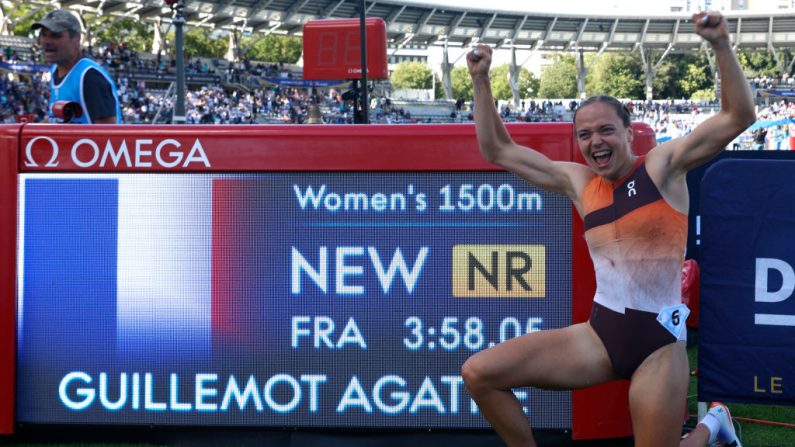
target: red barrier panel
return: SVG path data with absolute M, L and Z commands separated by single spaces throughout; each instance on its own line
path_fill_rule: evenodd
M 19 125 L 0 126 L 0 366 L 0 417 L 0 433 L 12 433 L 14 426 L 15 377 L 16 365 L 16 322 L 17 318 L 16 305 L 16 249 L 17 217 L 17 184 L 19 140 Z
M 697 262 L 692 259 L 688 259 L 683 263 L 682 278 L 682 302 L 689 307 L 690 313 L 686 321 L 688 327 L 697 329 L 699 326 L 700 287 L 700 270 Z
M 482 160 L 478 149 L 473 125 L 341 126 L 89 126 L 24 125 L 17 140 L 18 126 L 5 126 L 6 143 L 0 147 L 0 170 L 6 173 L 0 186 L 0 209 L 5 229 L 0 238 L 4 258 L 0 265 L 4 288 L 0 292 L 4 334 L 0 352 L 4 360 L 0 369 L 0 389 L 12 393 L 15 389 L 13 371 L 15 312 L 17 181 L 18 173 L 110 173 L 151 172 L 164 173 L 209 172 L 232 173 L 261 172 L 349 172 L 353 173 L 409 171 L 450 173 L 455 171 L 492 172 L 500 169 Z M 619 437 L 632 434 L 627 405 L 626 381 L 574 392 L 572 399 L 572 432 L 575 439 Z M 572 207 L 571 322 L 587 321 L 595 288 L 593 269 L 583 235 L 582 223 Z M 552 159 L 582 161 L 569 123 L 510 124 L 508 130 L 519 144 L 540 148 Z M 635 152 L 644 153 L 654 145 L 654 135 L 647 125 L 635 125 Z M 0 431 L 10 433 L 15 422 L 13 398 L 0 400 Z M 250 194 L 244 190 L 228 189 L 236 194 Z

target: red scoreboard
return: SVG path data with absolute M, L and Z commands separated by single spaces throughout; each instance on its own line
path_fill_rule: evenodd
M 303 29 L 304 79 L 311 80 L 344 79 L 361 79 L 361 44 L 360 21 L 356 19 L 344 19 L 342 20 L 318 20 L 306 22 Z M 381 18 L 367 18 L 366 23 L 366 35 L 368 75 L 368 79 L 388 79 L 386 33 L 386 24 Z

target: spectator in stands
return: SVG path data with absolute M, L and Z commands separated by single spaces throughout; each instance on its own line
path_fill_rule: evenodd
M 761 127 L 754 131 L 753 135 L 754 149 L 757 150 L 764 150 L 765 148 L 766 139 L 768 131 L 765 127 Z
M 54 64 L 51 69 L 49 115 L 49 122 L 62 122 L 63 118 L 56 118 L 54 108 L 57 102 L 65 101 L 79 104 L 83 115 L 74 114 L 69 123 L 122 123 L 122 118 L 119 100 L 113 79 L 100 65 L 90 59 L 81 57 L 81 26 L 78 18 L 68 11 L 62 9 L 48 12 L 43 18 L 30 27 L 34 30 L 39 30 L 39 40 L 46 62 Z
M 477 104 L 475 115 L 477 138 L 484 158 L 526 179 L 529 183 L 569 197 L 585 222 L 585 237 L 596 269 L 597 289 L 590 320 L 564 328 L 539 331 L 515 338 L 473 355 L 461 368 L 466 387 L 484 415 L 508 446 L 535 446 L 533 435 L 522 406 L 511 389 L 530 385 L 555 390 L 581 388 L 619 379 L 630 379 L 629 400 L 636 446 L 705 446 L 718 440 L 729 445 L 740 447 L 727 408 L 717 402 L 690 435 L 680 442 L 689 379 L 687 354 L 685 348 L 687 307 L 681 302 L 681 277 L 687 230 L 688 197 L 686 172 L 710 160 L 756 119 L 750 89 L 731 45 L 726 19 L 718 12 L 694 13 L 695 31 L 712 46 L 721 72 L 721 110 L 686 136 L 660 144 L 641 158 L 633 153 L 629 110 L 613 97 L 595 96 L 581 104 L 574 117 L 574 135 L 587 164 L 553 161 L 540 152 L 515 144 L 493 106 L 489 75 L 492 49 L 480 44 L 466 56 Z

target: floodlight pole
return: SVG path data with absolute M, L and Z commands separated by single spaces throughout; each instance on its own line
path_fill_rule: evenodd
M 361 51 L 361 93 L 360 97 L 361 103 L 361 115 L 363 124 L 369 124 L 368 84 L 367 73 L 367 58 L 366 25 L 365 0 L 360 0 L 360 29 Z
M 175 27 L 176 65 L 176 103 L 173 111 L 172 124 L 186 124 L 185 99 L 185 77 L 184 54 L 184 34 L 183 30 L 185 22 L 184 11 L 185 4 L 184 0 L 178 0 L 171 5 L 174 12 L 173 23 Z

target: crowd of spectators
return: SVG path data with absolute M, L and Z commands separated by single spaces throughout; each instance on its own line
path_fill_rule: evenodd
M 141 55 L 123 44 L 107 43 L 96 49 L 88 46 L 87 55 L 103 65 L 112 73 L 117 73 L 120 79 L 130 72 L 161 73 L 175 74 L 176 70 L 176 62 L 174 58 L 164 57 L 162 52 L 155 55 Z M 284 65 L 280 64 L 253 63 L 247 60 L 232 63 L 228 63 L 217 58 L 196 58 L 186 61 L 185 70 L 187 75 L 200 74 L 215 74 L 225 81 L 230 82 L 244 82 L 261 77 L 268 78 L 285 76 Z
M 700 123 L 718 109 L 719 105 L 715 102 L 707 101 L 703 102 L 685 101 L 655 101 L 638 102 L 633 111 L 636 120 L 648 123 L 654 130 L 659 139 L 674 138 L 688 134 Z
M 732 142 L 730 149 L 780 150 L 789 149 L 795 149 L 791 143 L 790 135 L 795 135 L 795 102 L 783 99 L 759 108 L 757 122 Z M 654 129 L 658 141 L 663 141 L 689 134 L 696 126 L 711 116 L 718 110 L 719 106 L 716 102 L 697 103 L 689 101 L 683 101 L 679 104 L 662 102 L 653 103 L 647 102 L 645 107 L 636 108 L 634 116 L 635 120 L 647 123 Z
M 42 74 L 35 74 L 25 81 L 16 81 L 4 76 L 0 77 L 0 120 L 4 123 L 17 123 L 22 116 L 27 121 L 39 122 L 47 116 L 46 111 L 49 94 L 48 88 L 45 83 L 41 81 Z
M 247 60 L 231 63 L 217 59 L 197 59 L 186 61 L 186 73 L 216 75 L 221 82 L 188 89 L 186 97 L 186 120 L 188 124 L 326 123 L 343 124 L 354 122 L 354 98 L 344 96 L 347 85 L 311 91 L 306 88 L 281 87 L 272 80 L 295 78 L 297 69 L 281 64 L 253 63 Z M 110 43 L 97 48 L 88 48 L 88 55 L 100 62 L 116 75 L 124 122 L 132 124 L 157 123 L 170 124 L 175 98 L 164 88 L 155 88 L 142 80 L 134 81 L 133 72 L 158 73 L 174 73 L 176 64 L 173 59 L 151 55 L 142 57 L 125 46 Z M 717 103 L 667 100 L 624 102 L 635 120 L 645 122 L 653 128 L 660 141 L 685 135 L 718 109 Z M 369 114 L 371 122 L 390 124 L 408 123 L 471 122 L 474 104 L 461 98 L 452 103 L 396 102 L 383 95 L 372 95 Z M 0 77 L 0 120 L 5 123 L 17 122 L 22 117 L 27 121 L 39 121 L 45 118 L 48 97 L 47 72 L 21 75 L 7 73 Z M 758 117 L 769 125 L 755 126 L 736 140 L 731 147 L 745 149 L 790 149 L 790 137 L 795 131 L 795 102 L 784 98 L 759 110 Z M 537 122 L 570 121 L 579 102 L 575 100 L 542 100 L 528 99 L 515 106 L 509 102 L 499 102 L 497 106 L 503 119 L 510 122 Z M 755 89 L 795 89 L 795 77 L 785 75 L 777 78 L 761 77 L 748 80 Z M 7 62 L 26 62 L 14 49 L 6 48 L 0 54 L 0 60 Z M 319 113 L 312 119 L 311 109 L 315 107 Z M 35 51 L 28 55 L 28 61 L 36 57 Z
M 795 89 L 795 76 L 785 74 L 775 77 L 763 76 L 759 76 L 749 80 L 753 89 L 781 89 L 790 90 Z
M 757 125 L 742 135 L 745 138 L 738 144 L 743 148 L 747 148 L 749 139 L 751 142 L 751 148 L 758 150 L 795 150 L 795 101 L 782 101 L 784 100 L 773 103 L 759 112 Z
M 48 88 L 43 73 L 35 73 L 18 79 L 14 76 L 0 76 L 0 123 L 13 123 L 18 122 L 18 117 L 25 117 L 24 119 L 30 121 L 39 121 L 46 117 L 46 110 L 49 94 Z M 12 63 L 25 62 L 31 62 L 34 54 L 23 55 L 11 47 L 4 47 L 0 53 L 0 62 Z

